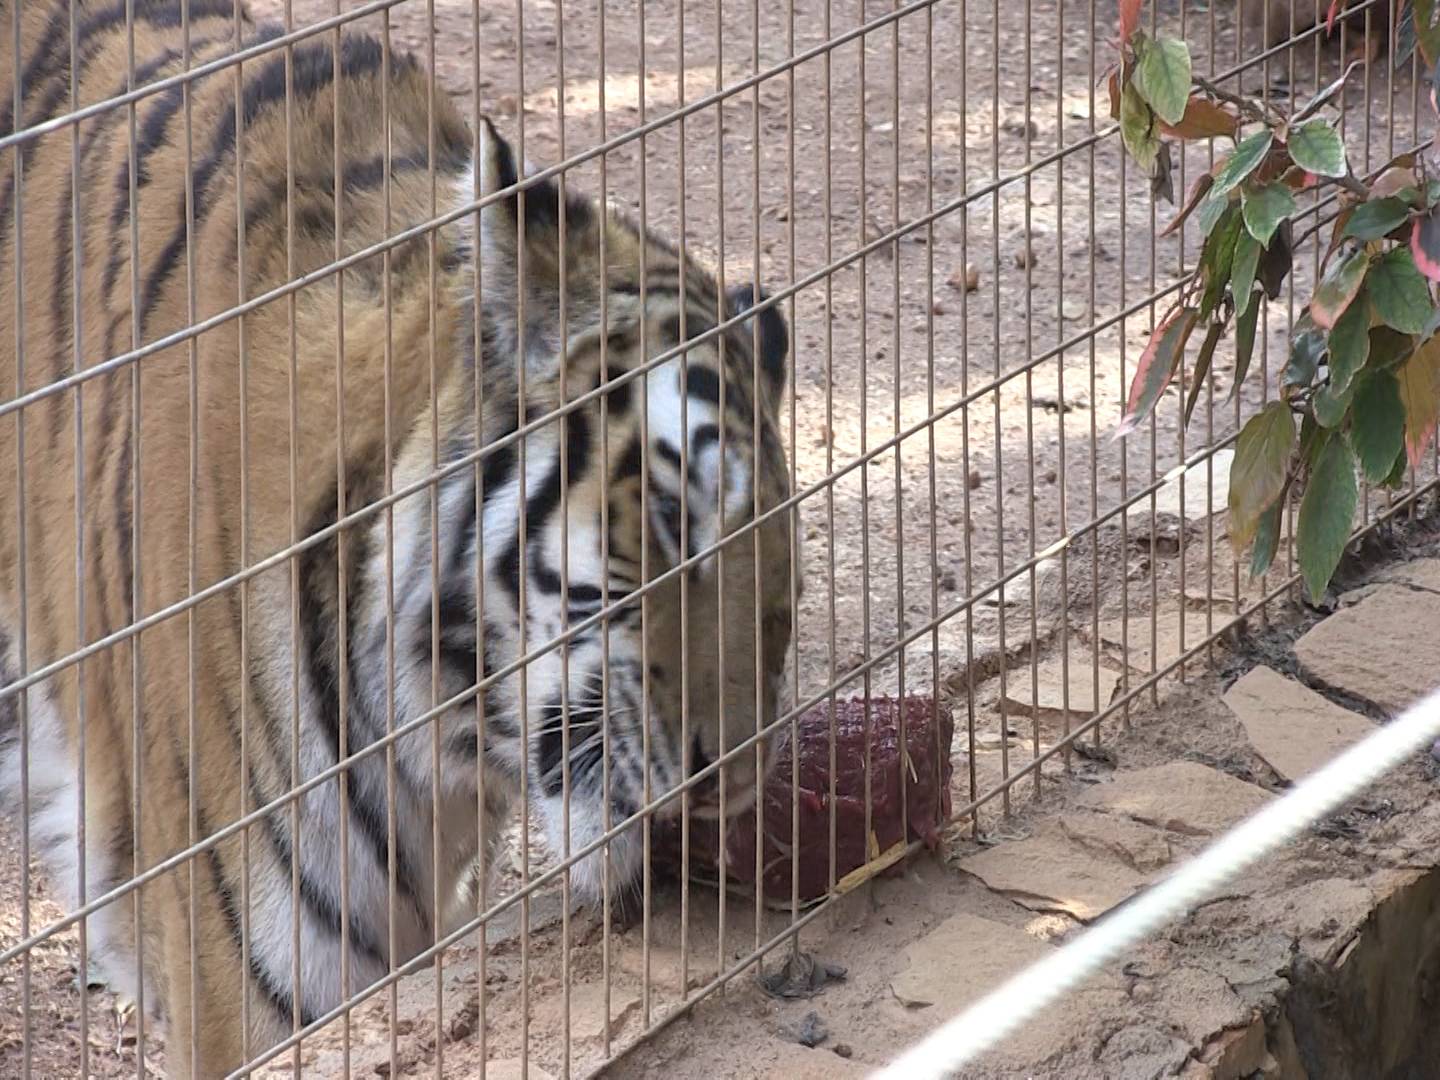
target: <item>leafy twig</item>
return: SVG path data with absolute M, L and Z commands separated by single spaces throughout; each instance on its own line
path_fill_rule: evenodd
M 1226 90 L 1200 75 L 1192 73 L 1192 80 L 1195 85 L 1216 99 L 1234 105 L 1252 120 L 1268 123 L 1273 119 L 1284 123 L 1285 117 L 1275 106 L 1267 104 L 1263 105 L 1255 100 Z

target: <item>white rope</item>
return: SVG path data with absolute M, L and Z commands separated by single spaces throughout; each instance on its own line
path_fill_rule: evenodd
M 1361 791 L 1440 735 L 1440 693 L 1436 691 L 1304 780 L 1284 796 L 1273 801 L 1167 877 L 1040 962 L 1028 968 L 936 1030 L 874 1076 L 888 1080 L 951 1077 L 1044 1008 L 1153 931 L 1185 913 L 1228 880 Z

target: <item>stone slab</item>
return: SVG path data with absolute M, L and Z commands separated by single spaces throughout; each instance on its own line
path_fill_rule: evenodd
M 1060 827 L 1067 836 L 1082 847 L 1109 858 L 1116 858 L 1138 871 L 1152 872 L 1170 863 L 1173 857 L 1173 847 L 1163 831 L 1121 817 L 1081 810 L 1071 810 L 1060 818 Z
M 531 1060 L 524 1063 L 526 1067 L 522 1070 L 522 1062 L 520 1058 L 494 1059 L 487 1061 L 485 1067 L 485 1080 L 553 1080 L 552 1074 L 540 1068 Z
M 1254 749 L 1283 779 L 1296 780 L 1311 773 L 1375 730 L 1369 719 L 1333 703 L 1302 684 L 1262 665 L 1252 669 L 1225 692 L 1222 699 L 1241 723 Z
M 1389 584 L 1380 586 L 1354 606 L 1344 607 L 1319 623 L 1295 643 L 1295 654 L 1306 672 L 1321 683 L 1372 704 L 1393 717 L 1440 684 L 1440 596 L 1402 585 Z
M 598 1039 L 603 1036 L 606 1009 L 604 980 L 572 985 L 570 989 L 569 1012 L 571 1038 L 575 1040 Z M 640 995 L 637 989 L 627 984 L 611 981 L 609 990 L 610 1029 L 613 1037 L 619 1033 L 630 1016 L 640 1006 Z M 537 1021 L 556 1033 L 557 1039 L 564 1026 L 564 1003 L 559 987 L 547 993 L 545 1003 Z
M 981 879 L 991 889 L 1034 911 L 1062 912 L 1087 923 L 1135 893 L 1146 883 L 1149 877 L 1115 858 L 1106 858 L 1062 836 L 1041 835 L 1002 844 L 961 860 L 958 868 Z
M 1135 614 L 1128 621 L 1117 618 L 1100 622 L 1099 630 L 1102 649 L 1118 663 L 1127 664 L 1133 674 L 1147 674 L 1165 667 L 1195 647 L 1213 633 L 1217 634 L 1236 619 L 1233 614 L 1217 610 L 1210 613 L 1189 609 L 1183 611 L 1184 629 L 1184 643 L 1182 648 L 1179 613 L 1171 607 L 1158 614 L 1155 629 L 1152 665 L 1152 638 L 1149 614 Z
M 1136 820 L 1185 835 L 1210 836 L 1221 832 L 1269 802 L 1274 797 L 1262 789 L 1198 763 L 1182 761 L 1117 774 L 1114 780 L 1081 793 L 1078 799 L 1081 805 L 1127 816 Z
M 1053 947 L 1016 928 L 971 914 L 957 914 L 947 919 L 905 949 L 906 966 L 891 979 L 891 990 L 898 1002 L 910 1008 L 925 1008 L 942 1002 L 951 1012 L 966 1006 L 1016 972 L 1048 955 Z
M 1213 473 L 1207 472 L 1210 467 L 1203 461 L 1184 472 L 1184 511 L 1187 521 L 1199 521 L 1212 514 L 1224 513 L 1228 508 L 1230 466 L 1235 452 L 1228 448 L 1216 452 L 1213 456 Z M 1179 517 L 1182 505 L 1180 477 L 1176 476 L 1155 492 L 1155 508 L 1157 513 Z M 1132 519 L 1148 518 L 1151 503 L 1147 497 L 1136 503 L 1128 512 Z
M 1004 703 L 1008 709 L 1017 714 L 1062 717 L 1067 710 L 1072 717 L 1089 717 L 1109 705 L 1120 682 L 1120 675 L 1102 662 L 1099 670 L 1099 682 L 1095 680 L 1094 660 L 1090 654 L 1072 649 L 1069 655 L 1067 672 L 1064 659 L 1058 656 L 1039 664 L 1034 673 L 1027 664 L 1007 673 Z

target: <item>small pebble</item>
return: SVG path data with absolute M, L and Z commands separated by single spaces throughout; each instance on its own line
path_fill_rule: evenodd
M 980 282 L 980 275 L 977 267 L 967 263 L 964 267 L 953 272 L 947 280 L 947 284 L 953 288 L 967 292 L 973 292 L 978 289 Z
M 969 474 L 968 481 L 969 487 L 973 490 L 978 488 L 982 482 L 982 477 L 978 469 L 972 469 Z
M 833 1052 L 838 1056 L 845 1059 L 850 1059 L 853 1055 L 853 1050 L 848 1044 L 840 1043 L 833 1046 Z

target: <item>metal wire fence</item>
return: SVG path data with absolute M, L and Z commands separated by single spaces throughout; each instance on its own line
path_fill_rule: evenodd
M 1332 202 L 1311 198 L 1296 215 L 1297 272 L 1263 314 L 1254 373 L 1242 388 L 1223 344 L 1185 425 L 1186 371 L 1144 427 L 1112 440 L 1144 337 L 1199 248 L 1194 227 L 1161 236 L 1167 210 L 1123 154 L 1101 80 L 1114 52 L 1114 11 L 1094 1 L 532 2 L 229 0 L 2 3 L 10 122 L 0 124 L 5 342 L 0 364 L 0 764 L 17 819 L 0 852 L 0 1058 L 14 1074 L 483 1073 L 489 1061 L 564 1077 L 600 1069 L 740 976 L 781 970 L 826 906 L 925 846 L 984 829 L 1034 798 L 1162 681 L 1208 660 L 1221 636 L 1295 590 L 1291 513 L 1274 570 L 1253 583 L 1224 535 L 1227 465 L 1240 424 L 1274 395 L 1298 289 L 1317 274 Z M 1422 142 L 1416 62 L 1389 64 L 1396 33 L 1372 0 L 1325 36 L 1319 7 L 1297 3 L 1260 6 L 1158 4 L 1145 16 L 1186 39 L 1211 82 L 1295 104 L 1332 81 L 1354 44 L 1378 40 L 1342 99 L 1341 126 L 1358 172 Z M 1434 486 L 1431 463 L 1400 493 L 1364 490 L 1357 531 L 1410 511 Z M 1174 161 L 1177 192 L 1214 163 L 1213 149 L 1191 145 Z M 69 972 L 119 994 L 119 1020 L 100 1014 Z M 606 227 L 605 203 L 635 226 Z

